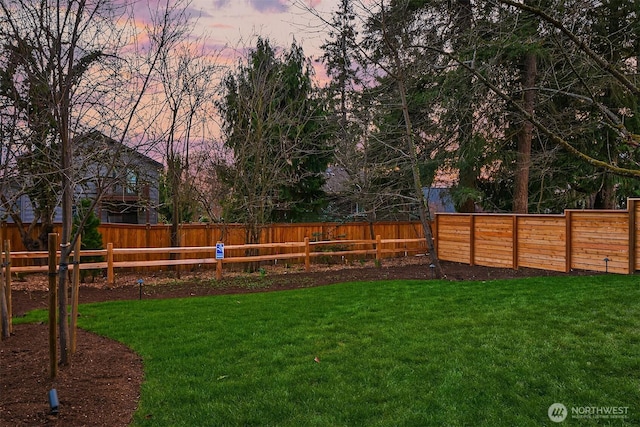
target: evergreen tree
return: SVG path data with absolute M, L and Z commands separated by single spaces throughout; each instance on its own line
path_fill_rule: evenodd
M 501 99 L 491 114 L 476 113 L 486 123 L 497 123 L 496 131 L 487 134 L 487 144 L 483 150 L 487 160 L 479 187 L 485 209 L 502 211 L 559 212 L 566 208 L 613 208 L 619 206 L 638 179 L 623 177 L 638 167 L 634 136 L 638 134 L 638 97 L 630 86 L 607 70 L 620 70 L 621 74 L 631 76 L 637 55 L 638 21 L 637 2 L 594 2 L 592 8 L 573 8 L 562 2 L 518 3 L 518 7 L 506 0 L 480 9 L 468 48 L 476 53 L 476 60 L 470 70 L 476 77 L 487 81 L 510 100 Z M 522 138 L 528 125 L 531 159 L 523 158 Z M 559 29 L 557 22 L 570 27 L 573 39 Z M 536 99 L 527 101 L 526 96 L 534 94 Z M 562 17 L 555 23 L 547 18 Z M 535 127 L 528 117 L 538 121 Z M 534 67 L 524 67 L 533 60 Z
M 233 160 L 219 171 L 221 178 L 227 182 L 232 190 L 224 202 L 226 219 L 246 223 L 248 227 L 247 242 L 258 242 L 261 225 L 270 221 L 296 221 L 316 218 L 325 203 L 325 197 L 322 188 L 326 168 L 332 155 L 326 144 L 328 137 L 325 110 L 321 100 L 312 84 L 312 69 L 300 46 L 293 43 L 290 49 L 279 54 L 266 39 L 259 38 L 257 44 L 239 64 L 236 69 L 225 76 L 222 86 L 223 96 L 217 105 L 222 114 L 225 145 L 233 152 Z

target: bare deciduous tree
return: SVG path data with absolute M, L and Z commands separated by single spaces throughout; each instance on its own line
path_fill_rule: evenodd
M 112 2 L 105 0 L 70 0 L 63 2 L 16 0 L 2 0 L 0 4 L 0 35 L 4 43 L 3 52 L 15 52 L 15 66 L 4 81 L 14 83 L 3 90 L 4 101 L 11 106 L 13 133 L 3 134 L 13 138 L 4 144 L 16 146 L 16 169 L 22 160 L 46 157 L 55 159 L 55 163 L 24 179 L 44 179 L 55 196 L 54 209 L 59 203 L 62 213 L 62 226 L 58 281 L 59 332 L 61 364 L 69 364 L 67 304 L 67 273 L 70 253 L 78 235 L 72 234 L 73 208 L 77 191 L 90 187 L 93 199 L 89 210 L 93 210 L 110 184 L 121 179 L 117 174 L 126 169 L 120 167 L 136 144 L 130 139 L 134 132 L 139 134 L 144 123 L 143 99 L 158 65 L 161 53 L 171 49 L 184 35 L 186 2 L 168 2 L 162 7 L 149 10 L 151 16 L 142 29 L 135 20 L 133 4 Z M 104 157 L 105 144 L 98 143 L 92 151 L 83 136 L 96 131 L 107 135 L 112 154 Z M 89 163 L 99 158 L 108 159 L 92 170 L 103 172 L 90 179 L 79 171 L 91 170 Z M 5 209 L 11 209 L 11 203 L 5 203 Z
M 153 98 L 161 110 L 154 126 L 159 136 L 154 139 L 161 140 L 162 156 L 167 167 L 166 174 L 166 187 L 168 207 L 165 211 L 171 222 L 171 246 L 180 246 L 179 225 L 183 220 L 190 220 L 197 208 L 193 203 L 197 200 L 195 184 L 196 178 L 193 174 L 198 170 L 197 165 L 192 165 L 193 153 L 211 147 L 202 145 L 206 140 L 211 138 L 208 133 L 209 127 L 203 124 L 205 120 L 211 120 L 210 114 L 212 109 L 215 89 L 214 78 L 218 68 L 215 63 L 216 56 L 214 52 L 206 52 L 201 42 L 197 40 L 182 45 L 171 52 L 164 52 L 160 59 L 159 69 L 162 91 Z

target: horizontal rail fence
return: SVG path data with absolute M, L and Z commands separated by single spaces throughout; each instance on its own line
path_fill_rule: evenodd
M 317 223 L 271 224 L 262 228 L 259 244 L 295 242 L 303 242 L 306 236 L 312 242 L 341 240 L 343 242 L 334 242 L 332 247 L 326 244 L 322 246 L 324 252 L 343 250 L 351 245 L 345 240 L 375 240 L 375 236 L 381 235 L 383 239 L 420 239 L 424 236 L 419 222 L 383 222 L 373 223 L 355 222 L 353 223 Z M 247 255 L 249 247 L 245 246 L 245 226 L 241 224 L 183 224 L 179 226 L 180 247 L 214 247 L 217 241 L 225 243 L 227 257 L 239 257 Z M 170 246 L 171 226 L 166 224 L 149 225 L 113 224 L 102 224 L 99 228 L 104 243 L 112 243 L 114 248 L 166 248 Z M 167 256 L 162 252 L 141 252 L 113 253 L 115 262 L 138 262 L 140 269 L 161 269 L 160 265 L 153 262 L 162 260 Z M 17 228 L 12 224 L 2 223 L 2 235 L 11 242 L 12 251 L 26 251 L 23 245 Z M 295 248 L 265 246 L 252 248 L 251 255 L 274 255 L 280 253 L 296 252 Z M 389 249 L 407 250 L 412 253 L 422 245 L 415 243 L 389 243 Z M 44 261 L 27 257 L 15 260 L 14 266 L 37 266 Z M 175 257 L 183 259 L 198 259 L 204 255 L 200 253 L 183 252 L 177 251 Z M 374 249 L 375 243 L 369 243 L 360 249 Z M 346 258 L 353 259 L 357 254 L 349 254 Z M 61 231 L 59 226 L 54 229 L 57 234 Z M 393 256 L 386 252 L 382 257 Z
M 373 255 L 377 261 L 389 256 L 396 256 L 400 253 L 405 256 L 425 251 L 426 244 L 423 238 L 403 239 L 382 239 L 379 234 L 376 239 L 319 241 L 312 242 L 307 236 L 300 242 L 292 242 L 257 244 L 225 245 L 223 259 L 216 258 L 216 246 L 195 247 L 117 248 L 110 242 L 104 250 L 84 250 L 80 252 L 80 257 L 93 256 L 103 257 L 106 261 L 79 263 L 80 270 L 103 269 L 107 270 L 107 282 L 112 285 L 115 281 L 115 269 L 120 268 L 139 269 L 143 267 L 156 267 L 194 265 L 216 265 L 217 277 L 222 278 L 222 264 L 271 261 L 276 260 L 296 260 L 304 263 L 307 271 L 311 268 L 311 258 L 323 256 L 360 256 Z M 21 260 L 48 259 L 48 251 L 19 251 L 10 253 L 11 273 L 44 272 L 49 270 L 46 262 L 36 265 L 12 266 Z M 244 255 L 251 249 L 260 250 L 267 249 L 273 253 L 260 255 Z M 154 255 L 161 258 L 153 260 L 132 260 L 132 255 L 137 256 Z M 176 259 L 169 258 L 171 254 L 185 255 Z M 129 257 L 129 261 L 118 261 L 117 257 Z M 342 248 L 342 250 L 332 249 L 328 251 L 321 248 Z M 68 269 L 72 270 L 76 267 L 71 264 Z M 228 256 L 239 252 L 243 255 Z M 58 259 L 61 254 L 57 252 Z
M 487 214 L 483 213 L 467 214 L 453 214 L 441 213 L 436 215 L 436 246 L 441 260 L 493 267 L 514 268 L 524 267 L 555 271 L 567 272 L 574 269 L 625 274 L 633 273 L 640 268 L 639 251 L 640 224 L 636 221 L 640 207 L 640 199 L 628 199 L 627 210 L 567 210 L 561 215 Z

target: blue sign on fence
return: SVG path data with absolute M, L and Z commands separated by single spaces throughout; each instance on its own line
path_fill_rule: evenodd
M 216 259 L 224 259 L 224 243 L 216 243 Z

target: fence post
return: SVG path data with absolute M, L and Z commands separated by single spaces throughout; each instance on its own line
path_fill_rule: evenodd
M 439 243 L 439 216 L 437 212 L 434 217 L 434 231 L 435 231 L 432 237 L 433 237 L 434 243 L 434 248 L 436 252 L 437 253 L 438 253 Z M 425 238 L 426 240 L 426 235 Z
M 216 280 L 220 280 L 222 279 L 223 269 L 223 260 L 221 259 L 217 259 L 216 262 Z
M 570 210 L 565 210 L 565 272 L 570 272 L 571 268 L 572 240 L 572 214 Z
M 57 251 L 57 233 L 50 233 L 48 236 L 48 269 L 49 291 L 49 344 L 50 372 L 51 378 L 55 378 L 57 375 L 57 336 L 56 332 L 57 320 L 57 313 L 56 306 L 57 296 L 56 269 L 57 265 L 56 261 Z
M 628 274 L 632 274 L 635 273 L 636 265 L 636 207 L 637 199 L 633 199 L 629 198 L 627 201 L 628 219 L 628 228 L 629 226 L 628 235 Z
M 146 223 L 145 228 L 145 245 L 147 248 L 151 247 L 151 227 L 150 223 Z M 146 254 L 145 255 L 145 259 L 148 261 L 152 259 L 151 257 L 153 257 L 148 253 Z
M 472 213 L 470 213 L 469 227 L 469 265 L 474 267 L 475 263 L 475 215 Z
M 113 257 L 113 243 L 108 243 L 107 246 L 107 283 L 112 286 L 115 282 L 114 272 Z
M 305 271 L 309 272 L 310 270 L 310 250 L 309 237 L 305 237 L 304 239 L 305 247 Z
M 13 330 L 12 323 L 12 309 L 11 270 L 11 257 L 10 253 L 11 249 L 11 241 L 7 239 L 5 242 L 4 250 L 5 252 L 5 297 L 7 306 L 7 310 L 9 319 L 9 330 L 10 334 Z
M 519 218 L 517 214 L 513 214 L 512 227 L 512 268 L 517 271 L 519 267 L 518 262 L 519 255 L 518 252 L 518 218 Z
M 70 351 L 72 355 L 76 352 L 77 334 L 78 301 L 79 297 L 80 264 L 81 238 L 82 237 L 78 236 L 74 249 L 72 284 L 72 291 L 71 300 L 72 308 L 71 312 L 70 337 Z
M 5 280 L 0 281 L 0 315 L 1 319 L 0 322 L 1 338 L 2 340 L 10 338 L 10 317 L 6 295 L 5 284 Z M 8 263 L 5 263 L 6 268 L 4 273 L 8 268 Z M 0 259 L 3 259 L 2 253 L 0 253 Z
M 382 257 L 382 252 L 381 237 L 378 233 L 378 235 L 376 235 L 376 261 L 380 262 Z

